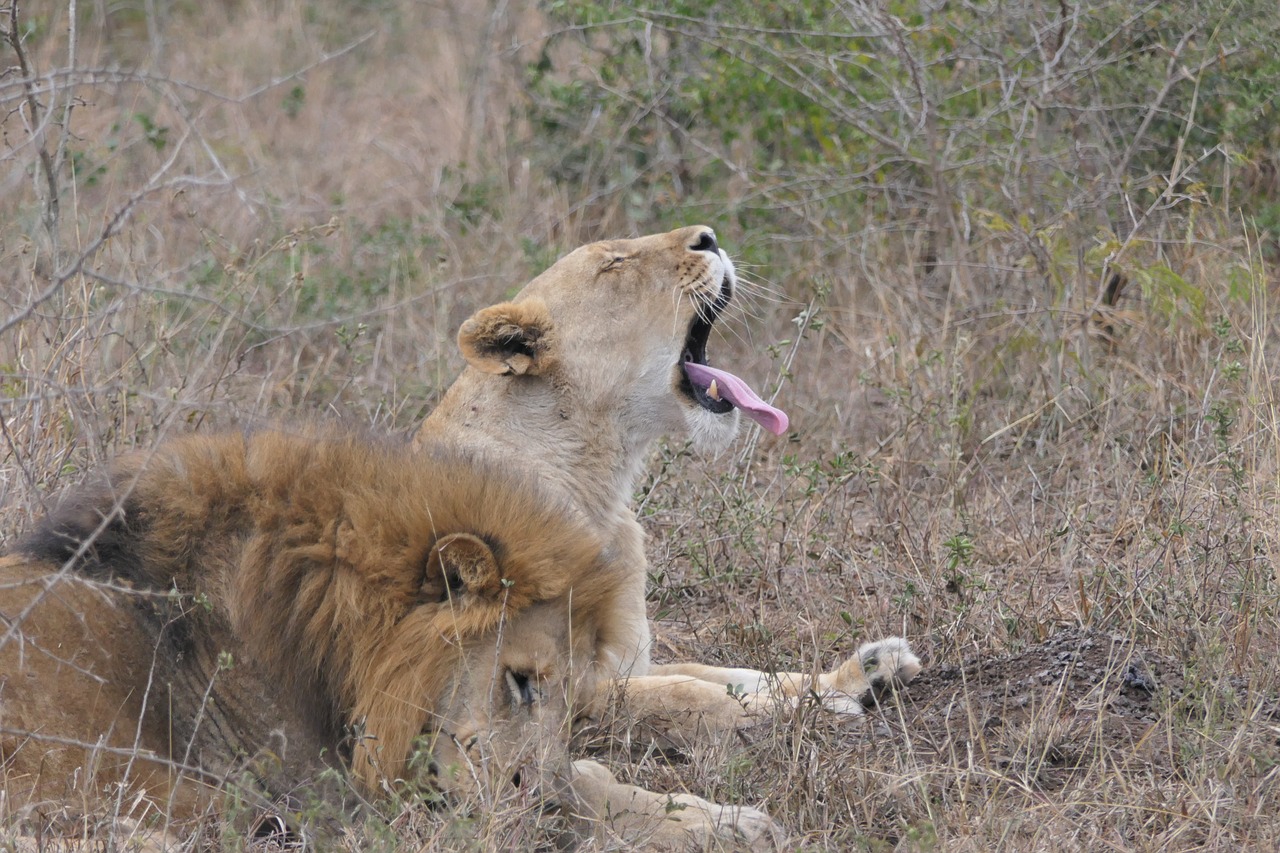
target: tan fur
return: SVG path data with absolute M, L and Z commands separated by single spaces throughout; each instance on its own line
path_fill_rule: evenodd
M 35 536 L 0 565 L 0 612 L 9 635 L 0 650 L 0 707 L 9 804 L 61 796 L 86 752 L 66 746 L 106 739 L 97 785 L 118 781 L 128 769 L 134 782 L 160 791 L 171 778 L 164 759 L 197 765 L 213 780 L 262 750 L 287 749 L 282 785 L 304 779 L 326 766 L 355 730 L 350 750 L 353 775 L 370 794 L 402 777 L 414 737 L 435 730 L 443 787 L 468 784 L 464 764 L 481 755 L 511 764 L 526 742 L 554 752 L 547 777 L 565 777 L 568 693 L 588 688 L 597 630 L 593 614 L 607 608 L 617 585 L 601 556 L 602 546 L 571 509 L 504 468 L 443 450 L 408 457 L 401 448 L 376 446 L 361 436 L 266 431 L 247 435 L 191 436 L 118 460 L 100 482 L 72 493 Z M 158 761 L 127 768 L 123 758 L 136 742 Z M 95 700 L 87 706 L 67 699 L 86 689 Z M 272 731 L 284 735 L 285 747 L 271 742 Z M 520 701 L 521 685 L 537 703 Z
M 755 722 L 777 705 L 813 693 L 838 713 L 860 713 L 867 697 L 918 674 L 921 666 L 905 641 L 894 637 L 867 645 L 835 669 L 816 677 L 690 664 L 651 666 L 644 586 L 647 570 L 642 533 L 630 501 L 654 441 L 662 436 L 691 440 L 701 451 L 720 452 L 737 433 L 738 411 L 717 413 L 702 407 L 690 396 L 681 366 L 691 325 L 723 308 L 737 284 L 733 265 L 704 225 L 641 238 L 594 243 L 573 251 L 527 285 L 512 301 L 480 310 L 460 328 L 459 345 L 469 364 L 416 434 L 419 448 L 438 442 L 513 460 L 586 518 L 591 531 L 612 545 L 606 557 L 623 590 L 600 617 L 600 641 L 595 654 L 602 689 L 574 708 L 579 715 L 604 720 L 616 704 L 632 730 L 665 745 L 686 746 L 731 741 L 734 731 Z M 666 805 L 594 771 L 579 775 L 577 787 L 586 812 L 653 819 Z M 755 813 L 700 810 L 701 832 L 761 837 Z
M 654 441 L 664 435 L 696 438 L 706 451 L 722 450 L 737 432 L 738 413 L 711 414 L 682 392 L 681 354 L 692 321 L 735 284 L 733 266 L 723 251 L 694 249 L 710 230 L 696 225 L 661 235 L 591 244 L 575 250 L 528 284 L 512 301 L 482 309 L 460 327 L 459 346 L 469 364 L 419 430 L 414 445 L 442 444 L 513 461 L 589 519 L 590 529 L 611 545 L 613 560 L 630 586 L 607 620 L 613 634 L 604 638 L 598 654 L 614 673 L 643 672 L 648 667 L 650 638 L 644 611 L 644 538 L 630 505 L 631 496 Z
M 74 574 L 59 574 L 58 567 L 17 556 L 0 557 L 0 658 L 0 763 L 4 784 L 4 812 L 12 814 L 64 806 L 86 810 L 101 797 L 105 786 L 128 776 L 136 788 L 164 805 L 177 775 L 167 760 L 168 750 L 163 726 L 138 727 L 147 682 L 136 675 L 151 670 L 153 648 L 145 632 L 140 629 L 126 600 Z M 186 784 L 183 805 L 190 806 L 198 795 L 199 781 Z M 11 631 L 19 614 L 25 614 L 19 629 Z M 125 796 L 126 816 L 131 799 Z

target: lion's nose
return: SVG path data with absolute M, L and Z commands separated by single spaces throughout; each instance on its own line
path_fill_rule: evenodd
M 716 253 L 718 252 L 718 245 L 714 233 L 709 230 L 700 233 L 696 241 L 689 247 L 695 251 L 702 251 Z

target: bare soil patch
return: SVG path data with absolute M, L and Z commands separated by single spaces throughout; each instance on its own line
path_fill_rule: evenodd
M 899 694 L 900 710 L 887 706 L 882 718 L 897 741 L 909 744 L 916 759 L 951 766 L 982 765 L 996 772 L 1013 774 L 1042 789 L 1054 789 L 1098 758 L 1122 764 L 1138 763 L 1161 772 L 1174 772 L 1159 732 L 1186 693 L 1179 666 L 1169 659 L 1105 632 L 1077 629 L 1064 631 L 1020 653 L 986 660 L 980 656 L 961 664 L 937 663 Z

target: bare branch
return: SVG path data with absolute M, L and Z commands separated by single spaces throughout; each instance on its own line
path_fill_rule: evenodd
M 29 135 L 37 148 L 44 188 L 40 193 L 43 208 L 42 219 L 50 244 L 51 266 L 55 269 L 59 261 L 59 195 L 57 163 L 55 156 L 49 152 L 46 144 L 41 104 L 34 85 L 35 73 L 25 48 L 22 32 L 18 0 L 12 0 L 9 9 L 9 26 L 5 35 L 18 60 L 18 66 L 21 76 L 19 83 L 23 89 L 28 115 L 22 116 L 26 122 Z M 49 296 L 58 293 L 56 287 Z

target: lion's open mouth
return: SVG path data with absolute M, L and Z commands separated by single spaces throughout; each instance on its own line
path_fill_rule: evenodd
M 688 364 L 708 366 L 706 348 L 713 325 L 731 299 L 731 287 L 726 279 L 715 300 L 708 304 L 701 304 L 691 324 L 685 340 L 681 361 L 683 367 L 680 389 L 703 408 L 717 414 L 724 414 L 733 410 L 734 406 L 730 401 L 710 394 L 706 383 L 699 384 L 692 381 L 687 368 Z
M 740 378 L 726 371 L 711 367 L 707 359 L 706 348 L 712 327 L 728 303 L 731 296 L 730 281 L 726 280 L 713 303 L 702 305 L 690 325 L 682 353 L 680 389 L 702 408 L 716 414 L 725 414 L 736 408 L 771 432 L 780 435 L 789 427 L 787 414 L 765 402 Z

